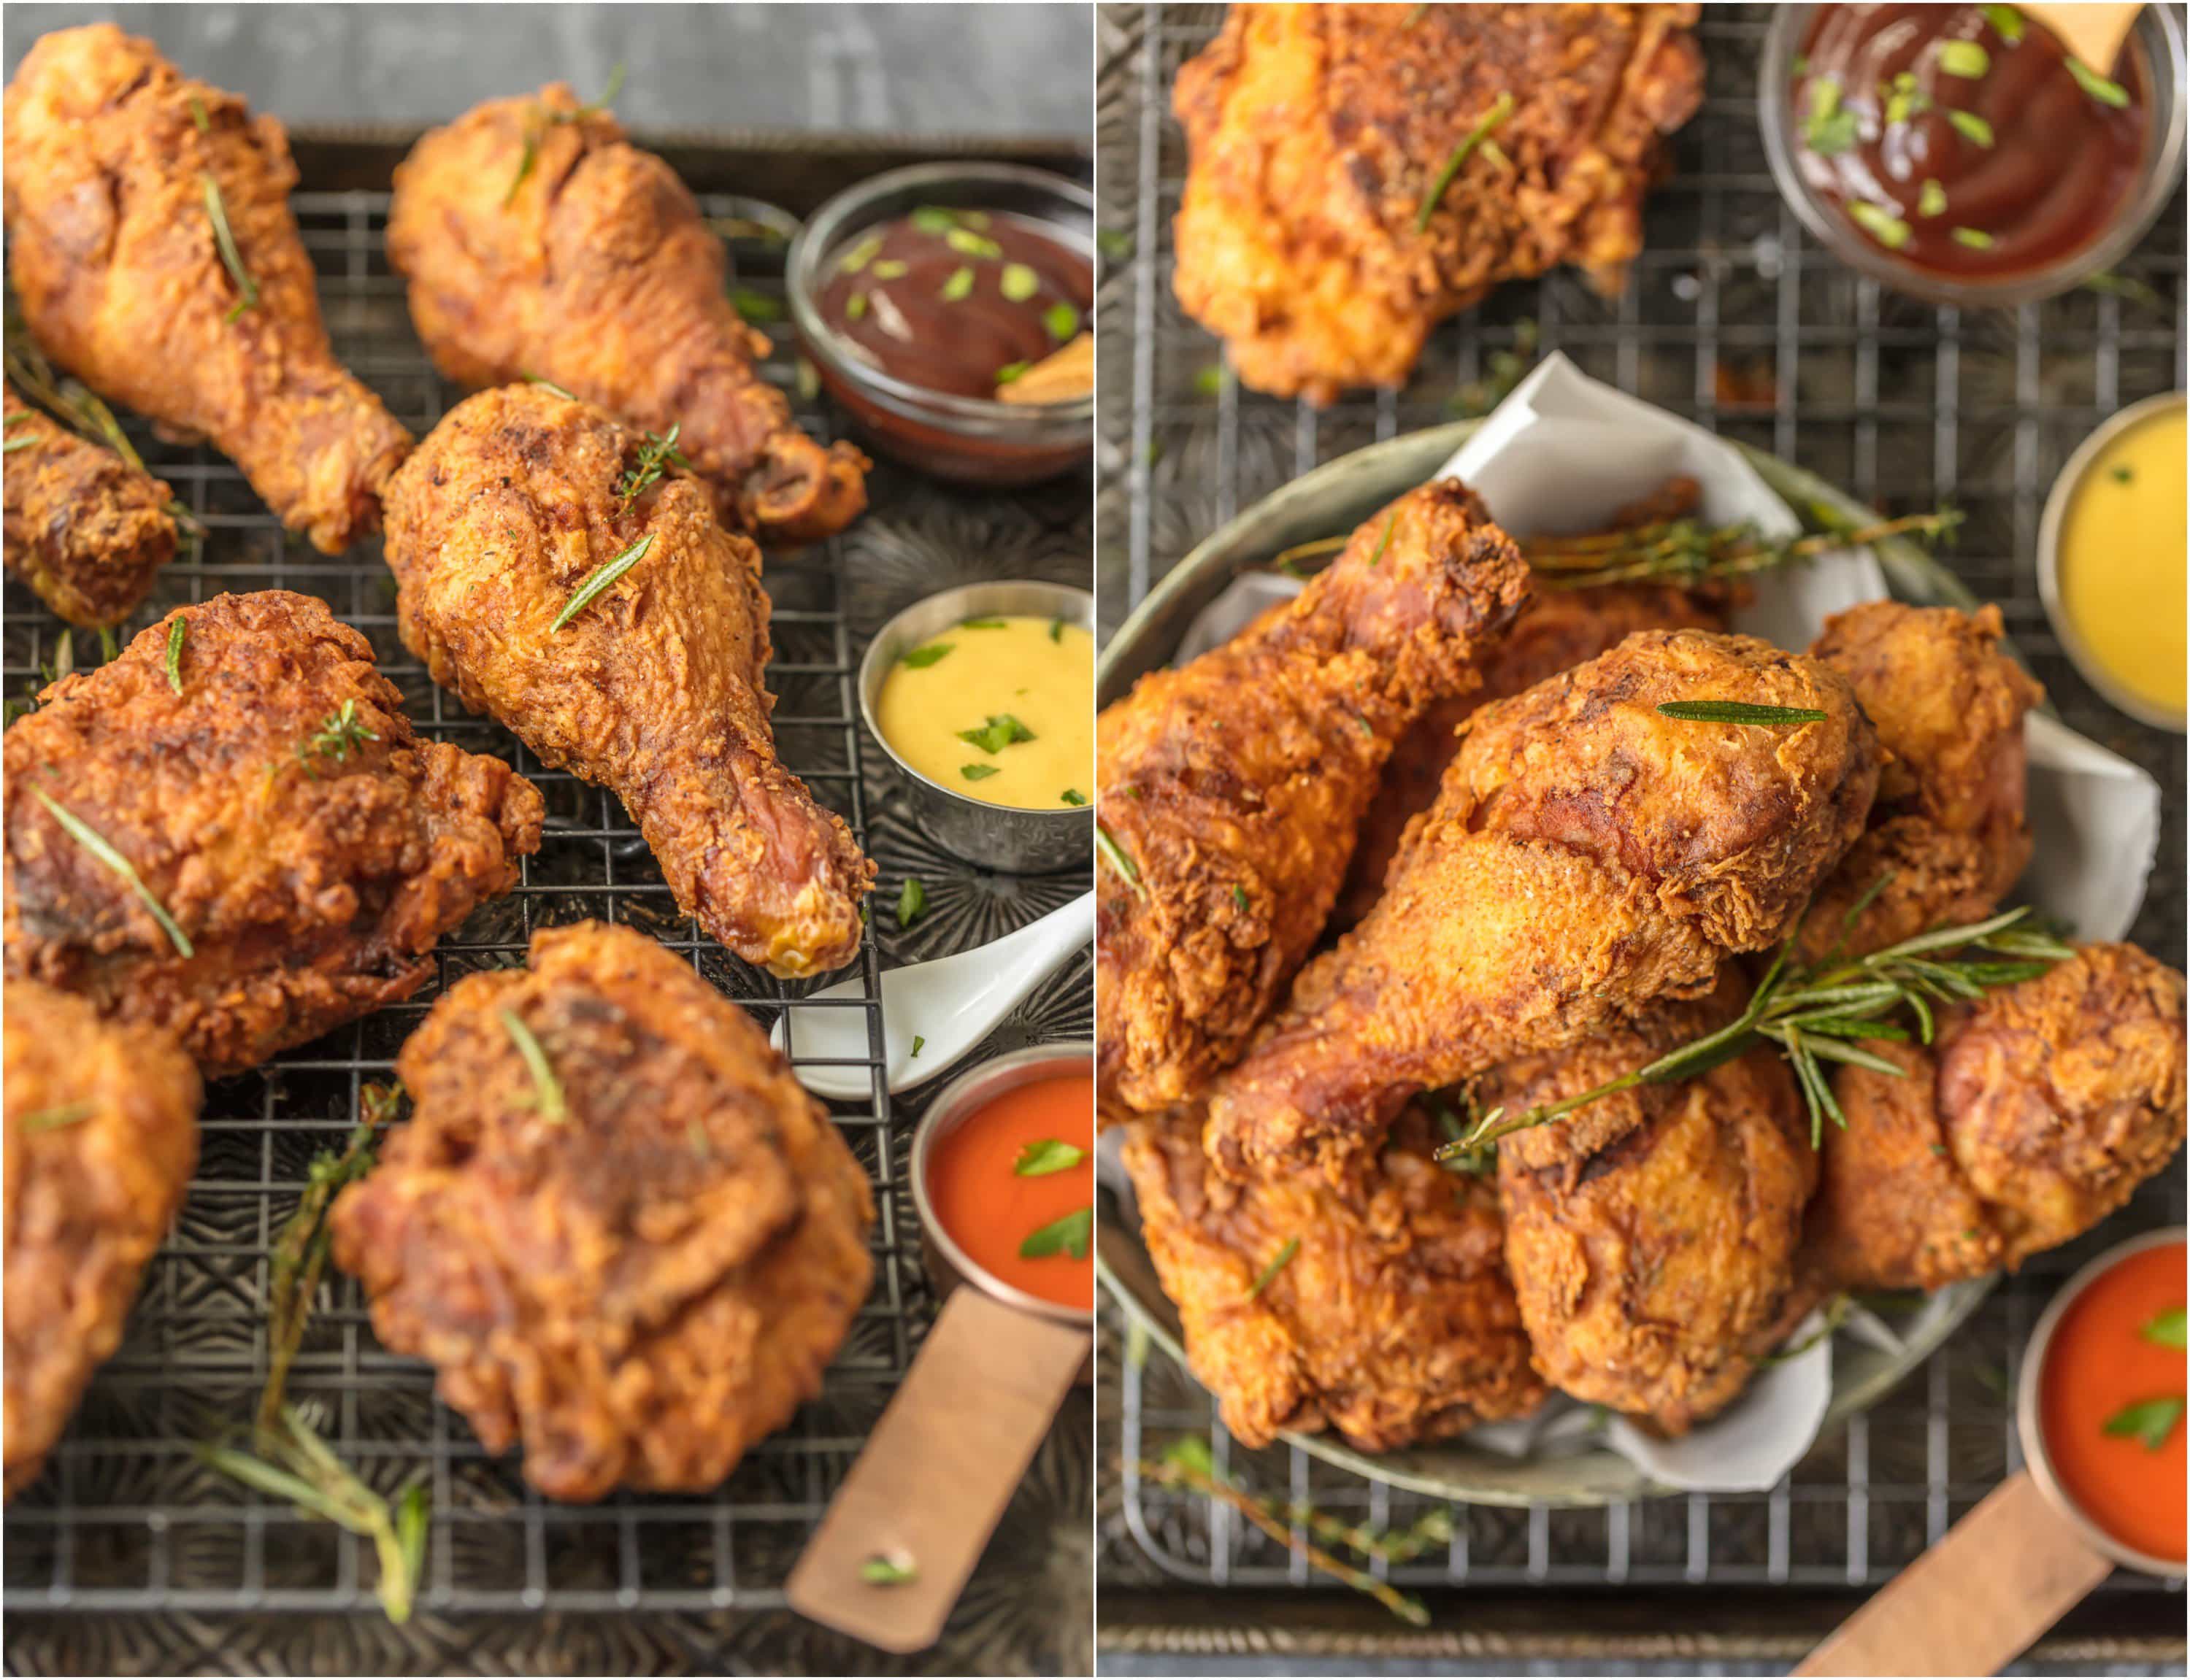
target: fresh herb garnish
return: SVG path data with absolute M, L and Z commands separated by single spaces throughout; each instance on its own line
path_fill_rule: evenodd
M 981 728 L 957 732 L 957 738 L 991 755 L 998 754 L 1007 745 L 1037 739 L 1036 735 L 1013 715 L 990 715 Z
M 977 763 L 962 766 L 961 774 L 968 781 L 979 781 L 1000 773 L 998 766 Z
M 9 439 L 3 444 L 0 444 L 0 455 L 12 453 L 35 446 L 40 440 L 36 435 L 28 435 Z
M 1397 511 L 1395 507 L 1389 516 L 1383 531 L 1367 563 L 1370 568 L 1376 567 L 1388 547 L 1396 527 Z
M 1728 701 L 1700 700 L 1662 703 L 1655 710 L 1662 716 L 1676 720 L 1763 727 L 1773 727 L 1825 721 L 1829 715 L 1822 710 L 1786 707 Z
M 1001 250 L 996 241 L 964 227 L 955 227 L 944 235 L 945 245 L 962 254 L 985 260 L 993 260 L 1001 257 Z
M 1972 112 L 1957 109 L 1949 109 L 1945 113 L 1948 121 L 1955 130 L 1973 144 L 1983 149 L 1991 149 L 1994 143 L 1994 131 L 1989 122 Z
M 34 1134 L 58 1129 L 78 1123 L 97 1112 L 97 1104 L 88 1101 L 77 1101 L 34 1111 L 23 1117 L 20 1123 L 22 1132 Z
M 1044 1139 L 1024 1144 L 1013 1168 L 1015 1176 L 1026 1177 L 1042 1176 L 1076 1168 L 1086 1159 L 1086 1151 L 1056 1139 Z
M 42 790 L 35 788 L 31 791 L 67 834 L 102 863 L 126 882 L 167 935 L 179 955 L 187 959 L 195 956 L 193 944 L 127 859 L 92 828 Z
M 1516 102 L 1511 93 L 1501 93 L 1484 116 L 1455 148 L 1419 207 L 1416 225 L 1418 233 L 1426 233 L 1437 208 L 1466 160 L 1515 109 Z
M 2158 1345 L 2181 1350 L 2190 1346 L 2190 1326 L 2187 1326 L 2185 1308 L 2177 1307 L 2163 1310 L 2144 1324 L 2139 1332 L 2142 1339 Z
M 1061 643 L 1066 622 L 1061 618 L 1052 619 L 1048 628 L 1048 638 L 1054 643 Z
M 540 376 L 530 373 L 524 373 L 520 376 L 526 383 L 536 386 L 565 400 L 575 402 L 581 401 L 572 392 Z
M 1060 343 L 1070 340 L 1079 330 L 1081 320 L 1079 311 L 1069 303 L 1059 302 L 1052 305 L 1045 311 L 1042 318 L 1046 329 L 1052 339 Z
M 634 463 L 616 486 L 621 500 L 619 512 L 626 512 L 638 497 L 662 478 L 667 467 L 672 464 L 689 470 L 689 463 L 675 447 L 681 431 L 681 422 L 673 424 L 664 437 L 647 431 Z
M 882 1587 L 891 1587 L 911 1582 L 917 1578 L 917 1566 L 909 1558 L 900 1559 L 882 1554 L 877 1554 L 864 1560 L 860 1566 L 860 1578 L 864 1583 Z
M 882 249 L 884 242 L 881 235 L 874 234 L 855 244 L 839 258 L 837 267 L 839 273 L 856 274 L 864 270 Z
M 908 1059 L 916 1059 L 925 1043 L 924 1038 L 916 1034 Z
M 2110 476 L 2115 482 L 2125 484 L 2133 482 L 2134 476 L 2133 469 L 2127 465 L 2119 465 L 2111 469 Z
M 166 643 L 165 658 L 166 673 L 172 689 L 178 695 L 182 694 L 184 687 L 180 670 L 180 663 L 187 631 L 188 620 L 179 614 L 172 622 Z
M 1971 249 L 1983 250 L 1991 248 L 1994 243 L 1994 236 L 1983 230 L 1966 227 L 1958 226 L 1951 229 L 1951 237 L 1958 244 Z
M 563 1090 L 544 1049 L 525 1021 L 513 1009 L 504 1008 L 500 1012 L 501 1022 L 530 1071 L 535 1089 L 535 1102 L 544 1122 L 560 1124 L 567 1118 L 568 1112 Z
M 2019 44 L 2023 37 L 2024 23 L 2020 13 L 2011 5 L 1990 3 L 1979 6 L 1980 11 L 2003 40 L 2011 45 Z
M 959 627 L 967 630 L 986 630 L 1007 628 L 1007 620 L 1001 617 L 968 618 L 962 621 Z
M 188 99 L 187 104 L 195 126 L 201 134 L 210 134 L 210 126 L 207 110 L 201 99 L 194 94 Z
M 201 173 L 204 200 L 220 257 L 237 289 L 237 300 L 224 318 L 225 322 L 231 323 L 258 303 L 258 291 L 255 282 L 246 269 L 228 220 L 219 186 L 210 172 Z
M 1060 796 L 1063 803 L 1070 806 L 1079 807 L 1086 806 L 1089 802 L 1086 796 L 1075 789 L 1066 789 Z
M 973 270 L 969 267 L 960 267 L 950 275 L 939 291 L 939 295 L 944 302 L 960 302 L 969 296 L 973 289 L 975 280 Z
M 358 716 L 356 699 L 351 698 L 322 720 L 317 730 L 295 748 L 296 757 L 309 774 L 316 777 L 315 758 L 342 763 L 366 741 L 381 738 Z
M 952 211 L 938 206 L 921 206 L 913 211 L 909 218 L 913 227 L 918 231 L 937 236 L 947 235 L 957 224 L 957 218 Z
M 1838 155 L 1853 145 L 1858 137 L 1858 121 L 1855 112 L 1843 105 L 1841 85 L 1831 76 L 1819 76 L 1809 82 L 1810 108 L 1803 128 L 1804 144 L 1815 154 L 1828 156 Z
M 598 99 L 568 110 L 547 110 L 536 105 L 532 108 L 525 131 L 519 166 L 501 204 L 506 210 L 536 167 L 539 147 L 548 127 L 576 123 L 588 116 L 601 114 L 612 106 L 626 79 L 626 65 L 620 61 L 612 67 L 602 94 Z
M 1888 208 L 1864 201 L 1851 201 L 1846 205 L 1849 216 L 1858 225 L 1881 244 L 1890 249 L 1898 249 L 1906 245 L 1910 236 L 1910 229 L 1907 223 Z
M 1942 184 L 1937 179 L 1926 178 L 1921 186 L 1918 209 L 1919 215 L 1927 218 L 1935 218 L 1943 213 L 1947 206 L 1946 196 Z
M 854 291 L 847 300 L 845 308 L 846 318 L 853 322 L 863 320 L 868 312 L 869 305 L 867 293 Z
M 2130 97 L 2120 85 L 2100 75 L 2074 56 L 2064 56 L 2063 61 L 2070 75 L 2086 94 L 2101 103 L 2114 109 L 2126 108 Z
M 1251 908 L 1251 902 L 1248 895 L 1242 885 L 1236 883 L 1230 887 L 1230 895 L 1236 908 L 1244 914 Z
M 995 382 L 1000 387 L 1012 383 L 1024 375 L 1031 365 L 1023 359 L 1007 364 L 998 369 L 995 376 Z
M 1301 1246 L 1301 1240 L 1296 1236 L 1288 1239 L 1275 1256 L 1257 1277 L 1247 1292 L 1247 1298 L 1256 1298 L 1274 1278 L 1296 1256 Z
M 916 878 L 908 877 L 902 885 L 896 907 L 896 919 L 900 929 L 910 928 L 927 912 L 928 901 L 923 882 Z
M 1098 855 L 1115 870 L 1138 897 L 1145 900 L 1148 895 L 1137 867 L 1098 820 L 1096 828 L 1096 846 Z
M 902 260 L 885 259 L 873 264 L 872 277 L 878 281 L 888 281 L 904 277 L 909 271 L 909 264 Z
M 2125 1406 L 2106 1420 L 2102 1428 L 2108 1437 L 2134 1437 L 2149 1451 L 2160 1451 L 2184 1415 L 2186 1403 L 2183 1395 L 2154 1397 Z
M 1989 57 L 1983 47 L 1973 41 L 1951 40 L 1941 43 L 1938 58 L 1939 68 L 1945 74 L 1963 79 L 1979 79 L 1986 74 L 1989 67 Z
M 1033 269 L 1024 263 L 1007 263 L 1000 274 L 999 288 L 1003 297 L 1011 302 L 1024 302 L 1035 296 L 1040 286 L 1039 276 Z
M 902 656 L 901 663 L 912 669 L 924 669 L 935 664 L 950 653 L 956 644 L 950 642 L 936 642 L 916 648 Z
M 1082 1208 L 1036 1230 L 1023 1240 L 1018 1252 L 1022 1259 L 1049 1258 L 1066 1252 L 1073 1259 L 1086 1259 L 1090 1249 L 1092 1223 L 1092 1208 Z
M 551 633 L 560 631 L 646 556 L 654 539 L 650 532 L 593 574 L 579 586 L 550 625 Z

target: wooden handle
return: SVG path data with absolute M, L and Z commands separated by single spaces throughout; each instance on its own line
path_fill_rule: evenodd
M 2104 1579 L 2113 1566 L 2046 1498 L 2026 1470 L 2004 1483 L 1954 1526 L 1943 1539 L 1906 1568 L 1791 1672 L 1797 1676 L 1975 1676 L 1995 1674 Z
M 791 1608 L 813 1620 L 893 1653 L 911 1654 L 933 1644 L 1090 1349 L 1090 1333 L 1005 1306 L 968 1286 L 954 1290 L 897 1394 L 891 1401 L 789 1578 L 786 1592 Z M 911 1566 L 912 1577 L 891 1586 L 863 1580 L 862 1568 L 877 1557 Z
M 2119 3 L 2118 0 L 2079 0 L 2075 3 L 2024 3 L 2022 11 L 2050 30 L 2070 54 L 2102 76 L 2109 75 L 2142 6 L 2138 3 Z

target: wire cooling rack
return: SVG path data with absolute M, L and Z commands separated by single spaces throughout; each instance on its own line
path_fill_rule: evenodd
M 842 977 L 785 983 L 730 955 L 680 914 L 645 842 L 611 794 L 542 766 L 513 736 L 440 691 L 397 638 L 394 583 L 373 541 L 330 558 L 281 529 L 226 459 L 208 448 L 163 444 L 131 419 L 132 438 L 207 531 L 168 567 L 131 627 L 218 592 L 281 587 L 320 596 L 367 636 L 420 733 L 506 758 L 542 791 L 548 829 L 517 889 L 443 939 L 425 992 L 207 1090 L 199 1163 L 178 1229 L 150 1266 L 122 1348 L 100 1371 L 43 1476 L 7 1507 L 4 1570 L 10 1672 L 103 1666 L 82 1654 L 109 1623 L 84 1613 L 162 1612 L 153 1643 L 170 1638 L 174 1613 L 356 1611 L 377 1623 L 372 1545 L 249 1493 L 196 1464 L 191 1445 L 249 1417 L 265 1377 L 268 1250 L 298 1200 L 312 1155 L 347 1134 L 365 1083 L 393 1078 L 393 1057 L 441 987 L 467 971 L 520 964 L 536 929 L 592 917 L 641 927 L 768 1024 L 814 1010 L 855 1008 L 868 1017 L 871 1098 L 832 1112 L 876 1187 L 875 1283 L 815 1401 L 749 1452 L 723 1486 L 707 1496 L 620 1496 L 588 1507 L 543 1500 L 434 1397 L 431 1366 L 378 1348 L 357 1284 L 331 1273 L 288 1386 L 344 1459 L 383 1494 L 421 1477 L 432 1495 L 432 1531 L 415 1622 L 434 1657 L 412 1646 L 379 1660 L 400 1668 L 499 1670 L 570 1658 L 497 1658 L 474 1636 L 432 1646 L 437 1617 L 490 1611 L 752 1611 L 780 1607 L 787 1570 L 909 1365 L 933 1313 L 905 1175 L 908 1125 L 934 1086 L 894 1103 L 878 1078 L 882 968 L 990 940 L 1085 890 L 1084 878 L 990 876 L 935 850 L 905 814 L 894 782 L 861 742 L 854 683 L 865 638 L 899 605 L 972 574 L 1086 577 L 1086 481 L 1000 498 L 947 494 L 885 466 L 870 478 L 873 509 L 852 534 L 797 554 L 769 556 L 778 749 L 822 802 L 843 814 L 882 871 L 855 966 L 862 998 L 833 1004 L 805 995 Z M 459 397 L 427 364 L 383 251 L 384 192 L 301 192 L 292 199 L 338 354 L 419 436 Z M 65 630 L 12 577 L 7 581 L 3 680 L 11 699 L 33 690 L 58 659 L 98 664 L 97 635 Z M 1087 1035 L 1086 962 L 1042 988 L 999 1035 L 999 1045 Z M 1036 1468 L 1033 1522 L 1085 1520 L 1085 1408 L 1068 1408 L 1083 1441 L 1052 1440 Z M 743 310 L 763 325 L 780 320 L 780 237 L 731 237 Z M 707 1649 L 757 1625 L 744 1615 L 732 1624 L 659 1621 L 664 1649 Z M 722 227 L 788 230 L 784 212 L 747 200 L 712 195 L 701 206 Z M 979 1630 L 993 1661 L 1042 1667 L 1020 1627 Z M 931 910 L 907 931 L 889 909 L 905 876 L 924 880 Z M 766 375 L 795 389 L 800 378 L 787 331 L 777 325 Z M 196 1660 L 235 1664 L 271 1625 L 263 1621 Z M 826 438 L 828 416 L 801 392 L 800 423 Z M 258 1660 L 297 1672 L 305 1659 L 284 1653 Z M 172 1673 L 139 1644 L 132 1661 Z M 826 1668 L 861 1658 L 833 1648 Z
M 2134 937 L 2177 964 L 2184 959 L 2181 739 L 2132 724 L 2100 701 L 2065 659 L 2037 599 L 2032 560 L 2045 493 L 2074 444 L 2116 407 L 2183 383 L 2184 207 L 2180 194 L 2110 291 L 2087 291 L 2009 312 L 1957 312 L 1901 297 L 1848 272 L 1806 236 L 1773 184 L 1756 122 L 1756 67 L 1770 8 L 1709 4 L 1698 27 L 1709 71 L 1704 108 L 1674 142 L 1677 173 L 1648 202 L 1644 250 L 1621 297 L 1602 300 L 1569 272 L 1506 288 L 1437 332 L 1404 390 L 1354 393 L 1323 411 L 1240 388 L 1215 341 L 1182 314 L 1173 297 L 1171 230 L 1188 158 L 1168 99 L 1177 69 L 1215 34 L 1221 6 L 1151 4 L 1098 10 L 1098 213 L 1132 247 L 1107 277 L 1102 300 L 1098 562 L 1104 624 L 1113 629 L 1171 564 L 1235 512 L 1317 465 L 1367 444 L 1479 411 L 1529 349 L 1563 351 L 1591 376 L 1807 467 L 1892 513 L 1953 501 L 1968 516 L 1957 546 L 1941 557 L 1978 596 L 2000 602 L 2011 633 L 2068 723 L 2151 771 L 2164 791 L 2159 861 Z M 1551 1632 L 1502 1647 L 1506 1653 L 1637 1654 L 1642 1645 L 1597 1613 L 1622 1587 L 1651 1588 L 1657 1609 L 1639 1627 L 1711 1635 L 1739 1615 L 1752 1649 L 1767 1649 L 1755 1609 L 1877 1585 L 1923 1550 L 2018 1463 L 2011 1401 L 2019 1350 L 2051 1290 L 2094 1251 L 2135 1228 L 2181 1221 L 2184 1189 L 2178 1164 L 2091 1237 L 2041 1258 L 2000 1287 L 1918 1376 L 1827 1437 L 1770 1493 L 1660 1499 L 1586 1511 L 1455 1507 L 1450 1544 L 1377 1575 L 1412 1589 L 1500 1587 L 1495 1615 L 1557 1607 Z M 1208 1434 L 1221 1466 L 1262 1494 L 1404 1530 L 1432 1503 L 1284 1447 L 1251 1453 L 1228 1439 L 1206 1394 L 1107 1302 L 1098 1432 L 1104 1649 L 1221 1652 L 1259 1648 L 1269 1628 L 1230 1606 L 1242 1590 L 1280 1589 L 1291 1638 L 1317 1616 L 1296 1595 L 1330 1581 L 1221 1502 L 1143 1481 L 1133 1467 L 1179 1434 Z M 2106 1632 L 2181 1626 L 2180 1590 L 2122 1573 L 2101 1591 L 2088 1624 Z M 1388 1643 L 1354 1638 L 1344 1649 L 1455 1657 L 1478 1647 L 1423 1643 L 1389 1625 Z M 1448 1618 L 1462 1642 L 1483 1628 L 1484 1600 Z M 1325 1600 L 1335 1626 L 1353 1605 Z

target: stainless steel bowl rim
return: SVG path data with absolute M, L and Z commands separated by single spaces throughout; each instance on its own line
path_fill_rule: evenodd
M 1090 1041 L 1061 1041 L 1029 1047 L 994 1057 L 954 1078 L 935 1098 L 915 1129 L 909 1159 L 909 1174 L 920 1230 L 965 1280 L 1004 1304 L 1041 1317 L 1085 1329 L 1092 1328 L 1093 1308 L 1075 1309 L 1027 1293 L 998 1278 L 966 1254 L 934 1213 L 927 1191 L 928 1160 L 935 1140 L 992 1097 L 1073 1064 L 1092 1069 L 1096 1049 Z

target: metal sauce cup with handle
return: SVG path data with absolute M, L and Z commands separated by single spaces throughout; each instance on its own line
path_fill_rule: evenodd
M 2155 1247 L 2181 1244 L 2186 1232 L 2177 1227 L 2146 1233 L 2113 1246 L 2078 1271 L 2049 1303 L 2027 1345 L 2017 1397 L 2017 1428 L 2027 1465 L 1960 1519 L 1939 1542 L 1903 1570 L 1791 1672 L 1797 1675 L 1988 1675 L 1996 1672 L 2034 1642 L 2119 1566 L 2170 1578 L 2185 1575 L 2184 1561 L 2153 1556 L 2123 1541 L 2079 1508 L 2063 1484 L 2045 1434 L 2044 1392 L 2047 1360 L 2067 1313 L 2092 1285 L 2131 1256 Z
M 935 1143 L 1005 1091 L 1042 1078 L 1092 1068 L 1093 1045 L 1075 1043 L 1038 1046 L 995 1058 L 962 1075 L 943 1091 L 914 1133 L 911 1179 L 922 1228 L 924 1264 L 944 1306 L 905 1380 L 837 1493 L 786 1584 L 790 1605 L 809 1618 L 895 1654 L 918 1651 L 933 1644 L 1067 1392 L 1086 1377 L 1092 1359 L 1093 1304 L 1072 1308 L 1035 1296 L 998 1278 L 971 1258 L 935 1217 L 928 1180 Z

